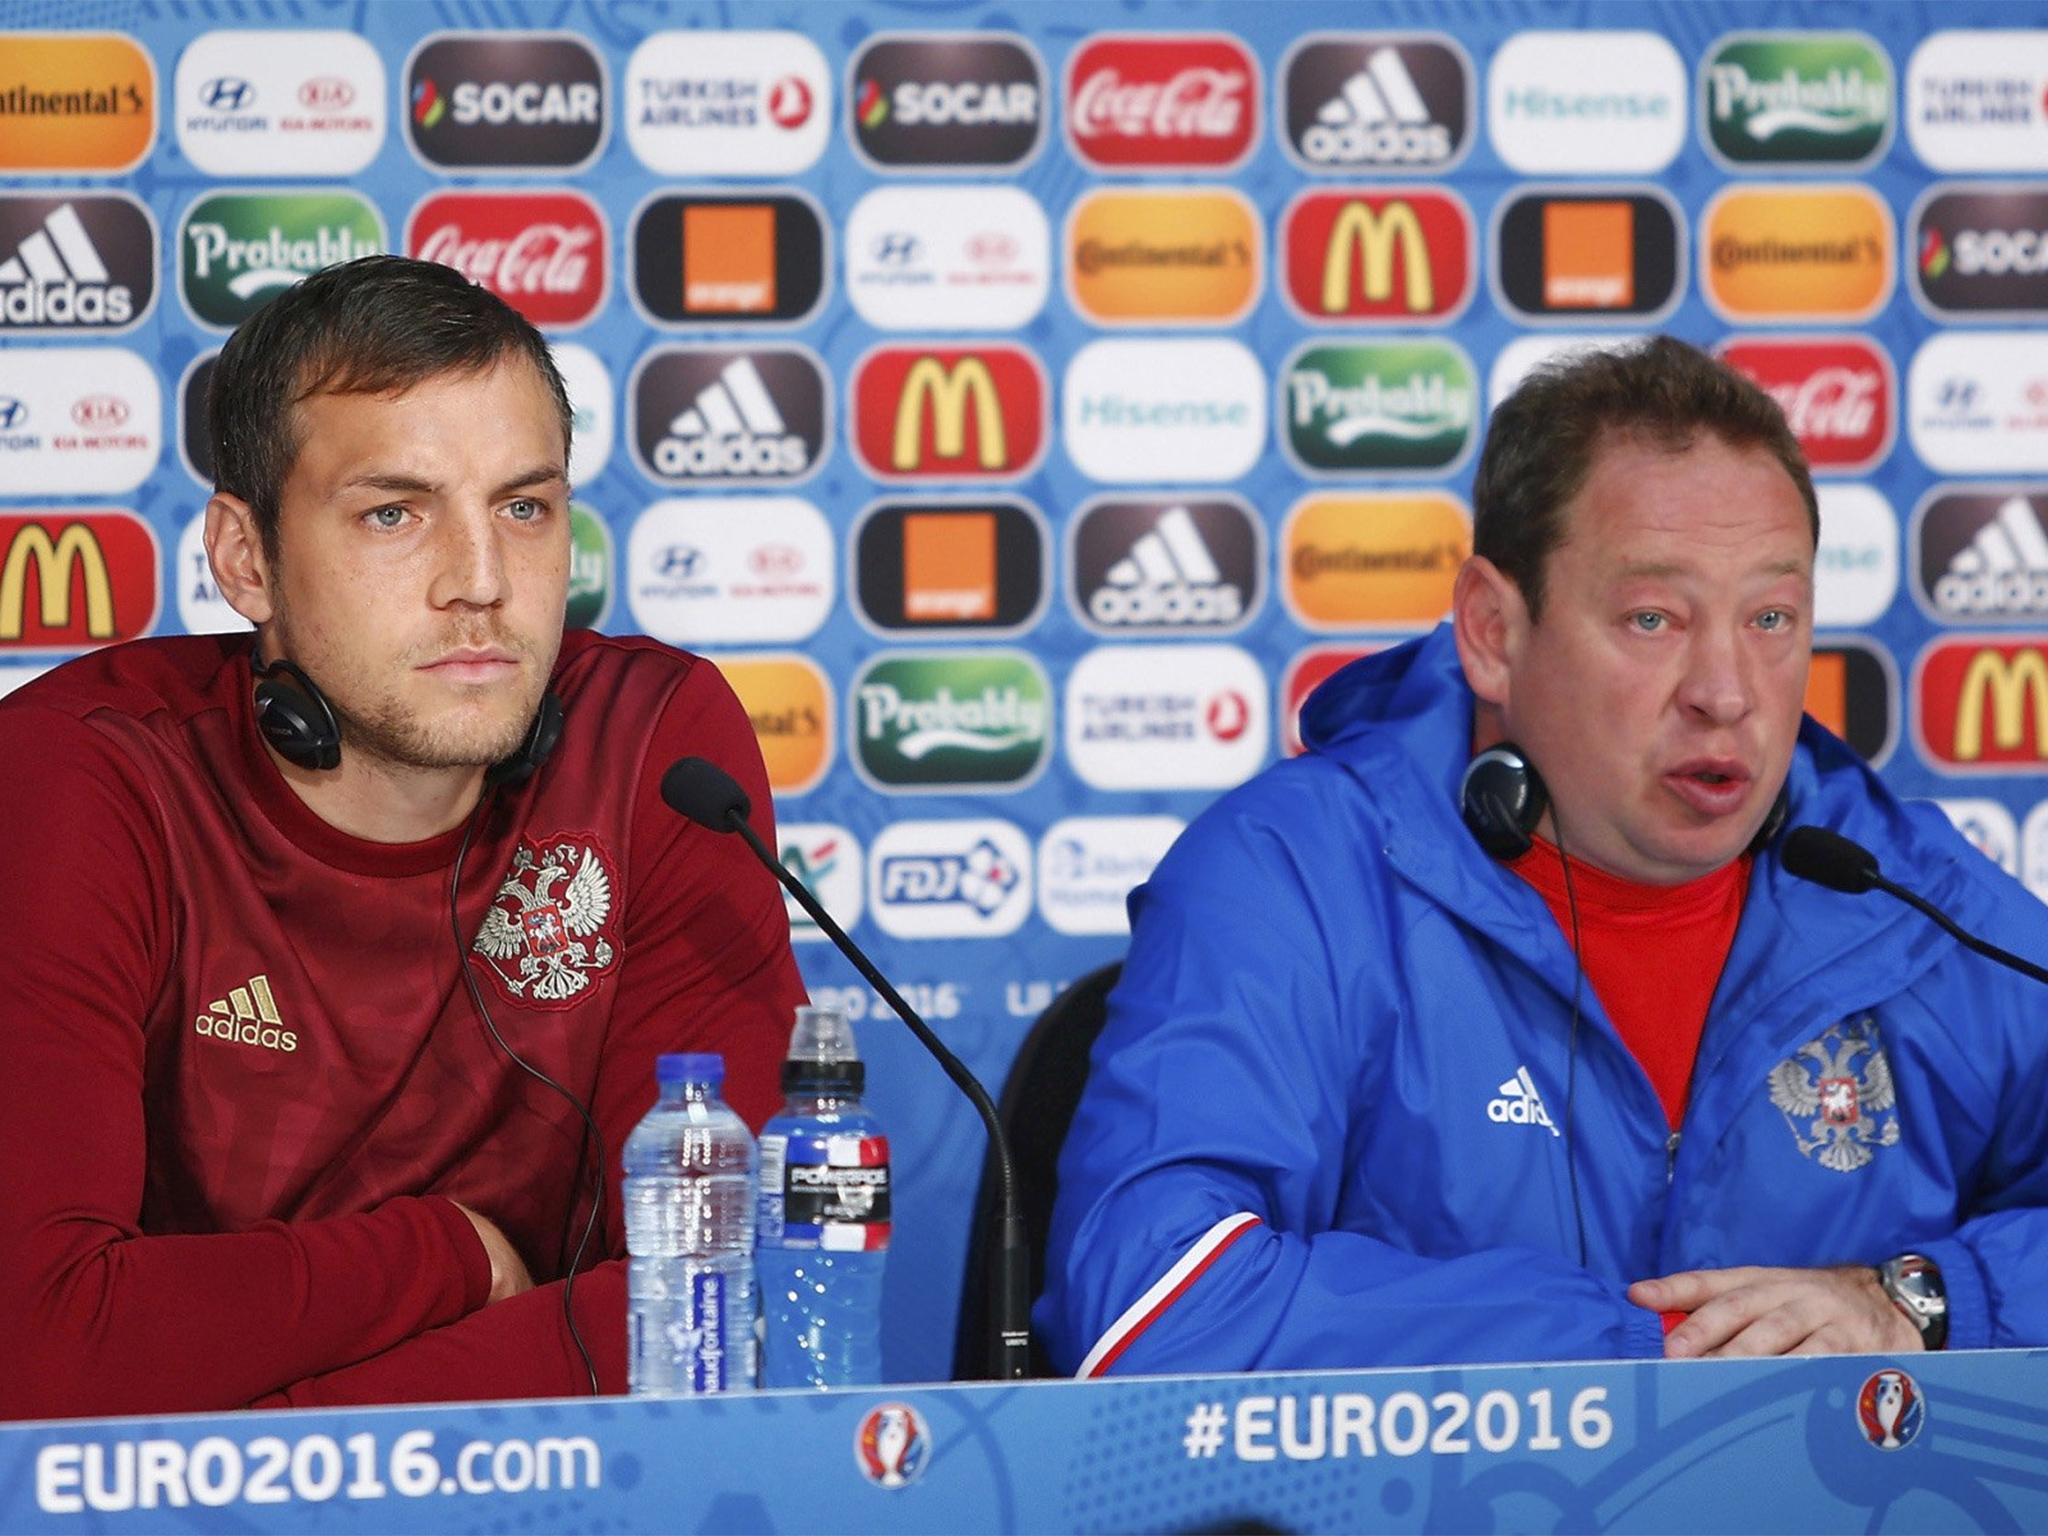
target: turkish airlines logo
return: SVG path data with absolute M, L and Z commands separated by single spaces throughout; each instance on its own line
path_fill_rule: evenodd
M 1093 36 L 1071 55 L 1067 66 L 1067 129 L 1076 157 L 1089 166 L 1110 171 L 1193 168 L 1234 170 L 1248 158 L 1257 139 L 1259 71 L 1254 55 L 1239 39 L 1220 34 L 1186 36 L 1146 34 Z
M 1420 188 L 1381 192 L 1311 192 L 1295 200 L 1284 217 L 1282 239 L 1285 292 L 1290 303 L 1306 320 L 1328 322 L 1430 323 L 1451 320 L 1463 311 L 1472 296 L 1475 275 L 1473 218 L 1462 200 L 1449 193 Z
M 987 345 L 963 348 L 882 347 L 871 352 L 856 366 L 851 390 L 853 447 L 865 470 L 885 480 L 1009 481 L 1028 475 L 1042 459 L 1049 435 L 1049 390 L 1041 366 L 1032 354 L 1015 346 Z
M 830 447 L 830 394 L 822 364 L 807 349 L 780 346 L 755 348 L 673 347 L 657 349 L 642 360 L 628 390 L 633 414 L 631 439 L 643 471 L 651 478 L 671 486 L 789 484 L 807 478 L 822 462 Z
M 61 510 L 0 515 L 0 650 L 85 650 L 140 637 L 154 625 L 160 598 L 158 546 L 150 528 L 132 512 Z
M 1449 37 L 1363 35 L 1310 37 L 1296 46 L 1283 62 L 1283 115 L 1288 153 L 1311 171 L 1441 171 L 1455 164 L 1467 151 L 1472 130 L 1473 77 L 1470 61 Z
M 1923 753 L 1934 766 L 1955 771 L 2006 772 L 2037 770 L 2048 761 L 2048 636 L 2022 639 L 1945 639 L 1924 651 L 1915 668 L 1916 726 Z
M 1778 403 L 1813 470 L 1857 474 L 1872 469 L 1887 457 L 1895 437 L 1898 411 L 1896 378 L 1888 355 L 1874 340 L 1845 336 L 1826 339 L 1747 339 L 1731 342 L 1719 351 L 1723 361 L 1758 384 Z
M 502 193 L 451 191 L 431 195 L 414 209 L 406 231 L 407 250 L 413 257 L 450 266 L 500 297 L 539 327 L 581 326 L 602 309 L 606 298 L 609 266 L 606 225 L 596 205 L 578 192 Z

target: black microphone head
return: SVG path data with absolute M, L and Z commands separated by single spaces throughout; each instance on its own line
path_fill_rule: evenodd
M 675 762 L 666 770 L 661 785 L 661 797 L 670 808 L 694 823 L 720 833 L 733 831 L 737 820 L 745 820 L 751 813 L 750 799 L 740 785 L 720 767 L 701 757 L 685 757 Z
M 1879 878 L 1878 860 L 1869 850 L 1842 835 L 1817 826 L 1807 825 L 1792 829 L 1783 840 L 1780 857 L 1784 867 L 1795 876 L 1846 894 L 1862 894 L 1874 888 Z

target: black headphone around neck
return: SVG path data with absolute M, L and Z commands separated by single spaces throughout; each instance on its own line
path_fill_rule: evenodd
M 1549 804 L 1547 790 L 1535 766 L 1516 744 L 1502 743 L 1476 754 L 1465 769 L 1460 788 L 1460 812 L 1465 825 L 1489 857 L 1505 862 L 1519 858 L 1530 849 L 1536 828 Z M 1745 851 L 1750 857 L 1761 853 L 1782 830 L 1789 816 L 1789 785 L 1783 785 L 1758 832 Z
M 341 733 L 337 718 L 320 689 L 298 665 L 281 657 L 266 662 L 258 649 L 251 656 L 257 724 L 265 739 L 285 760 L 308 770 L 328 771 L 340 766 Z M 551 754 L 562 733 L 566 713 L 559 698 L 551 691 L 545 693 L 530 729 L 517 750 L 485 771 L 487 787 L 515 787 L 530 778 Z

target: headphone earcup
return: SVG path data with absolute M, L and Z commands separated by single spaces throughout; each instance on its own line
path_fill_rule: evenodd
M 1785 827 L 1790 815 L 1790 793 L 1788 780 L 1781 788 L 1760 828 L 1745 851 L 1747 856 L 1754 857 L 1763 853 Z
M 1465 771 L 1460 788 L 1460 811 L 1465 825 L 1487 854 L 1498 861 L 1512 861 L 1527 853 L 1547 805 L 1547 791 L 1539 774 L 1517 746 L 1504 742 L 1473 757 Z
M 510 788 L 523 783 L 539 769 L 557 745 L 565 725 L 565 710 L 559 698 L 551 690 L 544 695 L 530 730 L 519 748 L 510 756 L 489 768 L 485 777 L 487 786 Z
M 309 770 L 324 771 L 339 767 L 341 738 L 337 720 L 320 690 L 292 663 L 280 660 L 265 664 L 258 657 L 252 665 L 259 675 L 253 694 L 259 730 L 275 750 L 290 763 Z

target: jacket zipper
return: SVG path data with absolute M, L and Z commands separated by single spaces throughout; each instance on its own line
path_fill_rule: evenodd
M 1675 1181 L 1675 1163 L 1681 1141 L 1681 1131 L 1673 1129 L 1668 1136 L 1665 1146 L 1667 1157 L 1667 1189 Z

